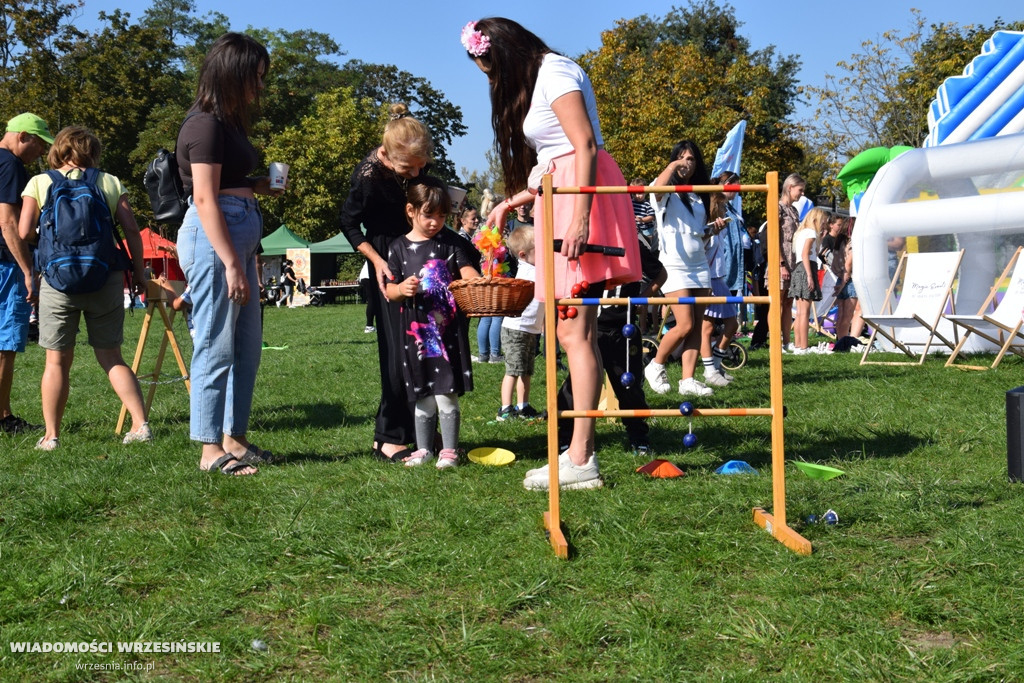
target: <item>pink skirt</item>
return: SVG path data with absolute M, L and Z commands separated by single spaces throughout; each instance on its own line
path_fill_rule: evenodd
M 557 298 L 569 298 L 574 284 L 585 280 L 591 284 L 606 280 L 609 289 L 619 284 L 639 281 L 641 277 L 641 265 L 637 232 L 630 195 L 623 194 L 594 194 L 591 211 L 588 244 L 618 247 L 625 249 L 625 257 L 609 256 L 597 253 L 584 253 L 578 261 L 571 261 L 552 251 L 550 246 L 541 247 L 539 243 L 544 224 L 544 199 L 539 193 L 535 200 L 534 215 L 537 242 L 535 298 L 544 302 L 548 256 L 554 255 L 554 289 Z M 556 194 L 553 199 L 554 229 L 552 239 L 561 239 L 572 220 L 576 194 Z M 599 150 L 597 156 L 596 186 L 623 186 L 627 184 L 614 159 L 605 150 Z M 553 185 L 557 188 L 578 186 L 575 177 L 574 152 L 552 160 Z

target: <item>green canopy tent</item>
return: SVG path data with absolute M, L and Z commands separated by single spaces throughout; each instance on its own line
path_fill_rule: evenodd
M 310 250 L 311 254 L 350 254 L 356 252 L 343 233 L 340 233 L 330 238 L 320 242 L 310 244 Z
M 261 244 L 264 256 L 284 256 L 289 248 L 301 248 L 311 246 L 310 242 L 298 236 L 294 233 L 285 225 L 281 225 L 278 229 L 261 240 Z
M 338 262 L 336 256 L 340 254 L 351 254 L 357 252 L 343 234 L 339 233 L 328 239 L 318 242 L 309 245 L 310 255 L 310 283 L 319 283 L 336 277 L 338 270 Z

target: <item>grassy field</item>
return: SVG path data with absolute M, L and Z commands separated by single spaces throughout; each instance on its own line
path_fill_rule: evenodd
M 463 398 L 463 446 L 509 446 L 520 458 L 507 468 L 468 465 L 451 471 L 397 468 L 368 458 L 378 386 L 375 339 L 364 332 L 359 306 L 330 306 L 322 309 L 266 310 L 265 339 L 281 349 L 264 352 L 250 438 L 288 459 L 251 477 L 232 478 L 198 472 L 198 450 L 188 439 L 188 400 L 181 385 L 160 386 L 151 416 L 156 442 L 124 447 L 113 433 L 119 405 L 86 346 L 79 348 L 60 450 L 45 455 L 32 449 L 36 435 L 0 439 L 0 680 L 540 680 L 921 681 L 1016 680 L 1024 677 L 1022 488 L 1006 481 L 1004 392 L 1024 383 L 1016 358 L 985 374 L 950 370 L 933 358 L 922 367 L 859 367 L 853 355 L 786 357 L 787 457 L 839 466 L 846 475 L 827 482 L 812 480 L 788 466 L 788 512 L 791 524 L 815 545 L 812 557 L 794 556 L 751 521 L 753 506 L 771 507 L 768 418 L 696 420 L 699 447 L 683 452 L 684 420 L 657 419 L 651 430 L 657 454 L 682 466 L 687 476 L 663 481 L 638 475 L 620 424 L 599 421 L 598 442 L 606 488 L 562 495 L 562 512 L 571 545 L 570 561 L 556 560 L 541 528 L 547 496 L 522 489 L 523 473 L 544 457 L 544 424 L 492 423 L 503 365 L 476 365 L 476 390 Z M 220 653 L 12 653 L 10 643 L 218 642 Z M 767 353 L 757 352 L 735 382 L 701 406 L 767 406 Z M 13 402 L 23 417 L 41 423 L 37 392 L 44 354 L 34 345 L 18 359 Z M 719 476 L 713 469 L 728 459 L 747 460 L 761 476 Z M 126 323 L 126 356 L 133 351 L 143 315 L 139 311 Z M 840 516 L 836 526 L 805 522 L 831 508 Z M 673 407 L 679 397 L 651 395 L 652 406 Z M 545 382 L 538 375 L 534 396 L 542 403 Z

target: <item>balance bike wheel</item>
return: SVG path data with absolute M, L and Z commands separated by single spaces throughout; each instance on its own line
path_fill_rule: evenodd
M 737 342 L 732 341 L 727 348 L 727 356 L 722 359 L 722 366 L 728 370 L 736 370 L 741 368 L 747 363 L 747 351 L 745 347 Z

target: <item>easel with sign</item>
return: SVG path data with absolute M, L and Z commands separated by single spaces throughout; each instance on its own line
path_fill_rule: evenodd
M 132 366 L 133 371 L 142 383 L 150 384 L 145 401 L 145 409 L 148 416 L 153 402 L 157 386 L 162 383 L 169 383 L 183 381 L 187 392 L 190 392 L 190 382 L 187 369 L 173 329 L 174 310 L 167 311 L 168 293 L 157 281 L 150 280 L 147 284 L 147 306 Z M 155 312 L 159 312 L 164 328 L 160 346 L 152 373 L 138 374 Z M 181 376 L 167 382 L 161 382 L 160 377 L 162 365 L 169 346 L 176 360 Z M 122 404 L 115 432 L 120 434 L 124 426 L 128 408 Z M 177 292 L 179 287 L 183 289 L 183 282 L 170 282 Z

